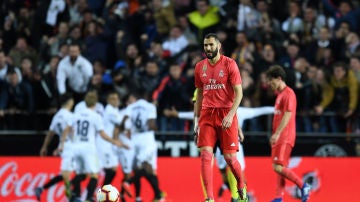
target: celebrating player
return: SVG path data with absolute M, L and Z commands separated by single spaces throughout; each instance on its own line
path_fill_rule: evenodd
M 59 111 L 55 114 L 52 120 L 50 125 L 49 130 L 46 136 L 40 151 L 40 156 L 47 156 L 47 149 L 54 135 L 56 134 L 60 136 L 65 128 L 70 125 L 73 118 L 73 114 L 71 111 L 74 104 L 74 100 L 70 94 L 64 94 L 61 98 L 61 107 Z M 45 188 L 46 189 L 63 180 L 63 175 L 70 177 L 71 172 L 74 171 L 74 167 L 72 163 L 73 155 L 72 142 L 67 138 L 64 144 L 64 151 L 60 153 L 61 157 L 61 163 L 60 167 L 61 173 L 60 175 L 56 176 L 50 180 L 44 185 L 40 187 L 35 188 L 35 195 L 38 200 L 40 200 L 41 194 Z M 54 155 L 58 155 L 58 149 L 53 152 Z M 70 193 L 66 193 L 66 195 L 70 196 Z M 70 186 L 68 183 L 66 186 Z
M 278 65 L 272 65 L 266 73 L 270 87 L 278 93 L 275 103 L 275 111 L 273 121 L 272 135 L 270 139 L 272 161 L 274 170 L 277 174 L 276 197 L 272 202 L 282 202 L 282 198 L 284 193 L 285 183 L 285 178 L 296 184 L 301 190 L 301 196 L 302 202 L 306 202 L 308 200 L 310 189 L 310 185 L 302 181 L 300 177 L 287 167 L 291 153 L 295 143 L 296 133 L 296 125 L 295 121 L 297 100 L 294 91 L 289 87 L 285 83 L 286 74 L 283 68 Z
M 67 127 L 63 132 L 60 145 L 58 150 L 62 151 L 64 147 L 63 146 L 69 132 L 72 131 L 74 132 L 72 139 L 73 141 L 73 146 L 74 158 L 78 167 L 77 173 L 84 173 L 91 177 L 87 186 L 87 192 L 86 201 L 93 201 L 93 196 L 97 183 L 98 173 L 100 170 L 98 159 L 98 155 L 96 147 L 95 142 L 96 133 L 98 132 L 100 136 L 109 142 L 120 147 L 127 147 L 126 145 L 122 144 L 119 140 L 115 140 L 110 137 L 104 132 L 104 128 L 103 121 L 100 115 L 94 111 L 95 106 L 98 100 L 96 92 L 88 92 L 85 97 L 85 101 L 87 108 L 78 113 L 76 113 L 72 122 L 71 127 Z M 64 180 L 67 181 L 70 180 L 64 176 Z M 77 198 L 80 196 L 78 194 L 72 198 Z
M 131 138 L 133 142 L 133 146 L 135 151 L 135 160 L 136 158 L 135 167 L 135 176 L 130 180 L 125 181 L 124 184 L 129 184 L 134 182 L 138 180 L 143 176 L 148 180 L 150 184 L 153 189 L 155 197 L 155 202 L 164 202 L 165 200 L 159 187 L 159 183 L 158 178 L 156 174 L 157 162 L 157 145 L 155 139 L 156 121 L 157 113 L 156 106 L 149 102 L 144 99 L 145 96 L 142 90 L 131 92 L 131 96 L 135 99 L 133 103 L 127 106 L 125 113 L 125 117 L 122 123 L 129 119 L 131 124 Z M 123 188 L 127 188 L 124 185 Z
M 234 60 L 225 56 L 220 54 L 221 44 L 216 34 L 209 33 L 204 37 L 204 49 L 207 59 L 202 60 L 195 65 L 195 86 L 198 91 L 196 99 L 195 110 L 195 131 L 197 132 L 198 140 L 197 145 L 200 149 L 201 165 L 201 174 L 207 195 L 206 201 L 214 201 L 213 188 L 213 175 L 212 171 L 213 149 L 218 140 L 220 143 L 220 147 L 223 152 L 225 160 L 237 180 L 237 186 L 239 193 L 239 201 L 247 201 L 246 187 L 241 172 L 241 166 L 236 157 L 236 153 L 239 149 L 238 144 L 238 125 L 236 111 L 242 99 L 242 83 L 238 66 Z M 243 141 L 243 136 L 240 136 L 240 140 Z

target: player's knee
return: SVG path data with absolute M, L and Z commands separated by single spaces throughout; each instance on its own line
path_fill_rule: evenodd
M 213 156 L 212 152 L 211 152 L 207 150 L 202 150 L 200 156 L 202 161 L 212 161 Z
M 273 170 L 278 173 L 281 173 L 283 168 L 283 166 L 279 164 L 273 164 Z
M 144 169 L 146 173 L 150 174 L 154 172 L 153 171 L 151 164 L 150 164 L 147 162 L 143 162 L 142 165 L 143 170 Z

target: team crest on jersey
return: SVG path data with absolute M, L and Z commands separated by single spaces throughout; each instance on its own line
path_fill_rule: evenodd
M 224 74 L 223 70 L 220 70 L 219 75 L 219 77 L 223 77 L 224 75 Z
M 203 74 L 202 72 L 202 77 L 206 77 L 207 76 L 206 72 L 207 68 L 207 66 L 205 63 L 202 68 Z

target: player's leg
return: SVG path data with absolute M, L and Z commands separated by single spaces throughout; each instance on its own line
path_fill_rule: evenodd
M 217 149 L 215 153 L 215 156 L 217 163 L 219 169 L 222 177 L 223 183 L 218 192 L 218 196 L 220 197 L 224 194 L 223 193 L 225 190 L 230 188 L 228 179 L 227 174 L 227 165 L 225 160 L 222 154 L 221 153 L 220 149 Z
M 234 175 L 236 179 L 238 192 L 239 192 L 240 199 L 247 202 L 247 198 L 245 182 L 244 180 L 240 163 L 237 158 L 236 152 L 239 150 L 238 135 L 238 127 L 237 118 L 235 114 L 232 125 L 229 128 L 225 130 L 221 129 L 219 130 L 220 136 L 219 135 L 220 141 L 220 145 L 224 155 L 225 160 L 230 169 Z M 226 110 L 222 111 L 223 115 L 227 114 Z M 225 116 L 220 116 L 223 117 Z
M 288 144 L 280 144 L 273 147 L 272 148 L 272 152 L 273 168 L 276 173 L 282 177 L 289 180 L 290 181 L 297 185 L 302 191 L 302 200 L 305 201 L 307 200 L 309 193 L 309 185 L 303 182 L 303 181 L 295 172 L 288 168 L 287 167 L 290 157 L 292 149 L 292 147 Z M 282 182 L 278 180 L 277 186 L 277 190 L 281 190 L 282 188 Z
M 72 186 L 73 186 L 72 190 L 72 194 L 71 198 L 73 198 L 71 199 L 80 198 L 81 194 L 81 182 L 85 180 L 87 176 L 85 173 L 76 173 L 76 175 L 74 177 L 71 181 Z
M 60 182 L 63 181 L 63 178 L 61 174 L 58 175 L 52 178 L 48 181 L 42 186 L 40 187 L 36 187 L 34 191 L 35 195 L 38 201 L 39 200 L 40 202 L 41 195 L 43 191 Z
M 98 174 L 100 171 L 100 166 L 98 158 L 98 154 L 95 146 L 90 144 L 88 145 L 84 145 L 84 146 L 81 150 L 81 156 L 84 161 L 84 171 L 89 174 L 90 179 L 87 185 L 87 192 L 86 201 L 94 201 L 94 193 L 97 185 L 98 179 Z
M 232 170 L 227 170 L 227 176 L 231 193 L 233 199 L 235 199 L 239 198 L 238 188 L 237 187 L 237 183 L 236 179 L 234 175 L 231 171 Z M 241 166 L 241 171 L 242 179 L 243 179 L 245 184 L 246 184 L 246 180 L 244 172 L 245 168 L 245 163 L 244 156 L 243 147 L 240 142 L 239 145 L 239 150 L 236 155 L 237 155 L 237 158 Z
M 197 145 L 200 150 L 200 155 L 201 163 L 200 161 L 201 169 L 201 174 L 203 181 L 204 186 L 207 194 L 206 200 L 214 200 L 213 187 L 213 169 L 212 165 L 213 159 L 213 148 L 217 140 L 217 138 L 214 124 L 215 122 L 213 116 L 213 110 L 202 110 L 201 112 L 202 114 L 199 121 L 198 139 L 198 143 Z
M 156 173 L 157 165 L 157 144 L 155 140 L 154 133 L 150 132 L 146 134 L 142 134 L 142 140 L 140 146 L 141 150 L 140 148 L 138 155 L 136 159 L 138 160 L 138 167 L 141 169 L 144 176 L 150 184 L 154 192 L 155 197 L 155 201 L 160 201 L 164 200 L 163 197 L 162 193 L 159 186 L 159 181 L 158 177 Z
M 126 136 L 122 134 L 119 137 L 121 141 L 122 142 L 130 147 L 130 149 L 118 148 L 116 150 L 116 154 L 117 156 L 123 172 L 124 176 L 123 180 L 121 184 L 121 193 L 122 201 L 124 198 L 124 194 L 126 194 L 130 197 L 132 197 L 133 196 L 132 191 L 129 185 L 133 183 L 132 176 L 134 166 L 135 150 L 135 146 L 132 140 Z

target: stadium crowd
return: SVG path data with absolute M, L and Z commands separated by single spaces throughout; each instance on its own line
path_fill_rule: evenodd
M 81 101 L 84 94 L 91 89 L 97 89 L 101 102 L 106 103 L 106 95 L 113 90 L 118 92 L 124 104 L 129 92 L 137 88 L 145 89 L 151 102 L 157 105 L 159 131 L 187 131 L 191 123 L 169 116 L 168 110 L 191 111 L 193 107 L 192 98 L 195 87 L 193 73 L 195 63 L 204 58 L 201 44 L 204 35 L 210 32 L 217 33 L 222 43 L 222 53 L 233 58 L 239 66 L 243 82 L 244 96 L 241 105 L 245 107 L 274 106 L 275 96 L 269 87 L 264 73 L 270 65 L 279 64 L 285 67 L 288 76 L 287 82 L 295 91 L 298 101 L 297 130 L 303 132 L 357 132 L 360 128 L 359 114 L 360 50 L 360 9 L 358 1 L 316 0 L 279 0 L 273 1 L 259 0 L 96 0 L 6 0 L 1 3 L 0 21 L 0 129 L 17 129 L 46 130 L 53 115 L 59 107 L 59 99 L 65 92 L 72 92 L 77 102 Z M 244 129 L 254 131 L 267 130 L 266 117 L 249 119 Z

